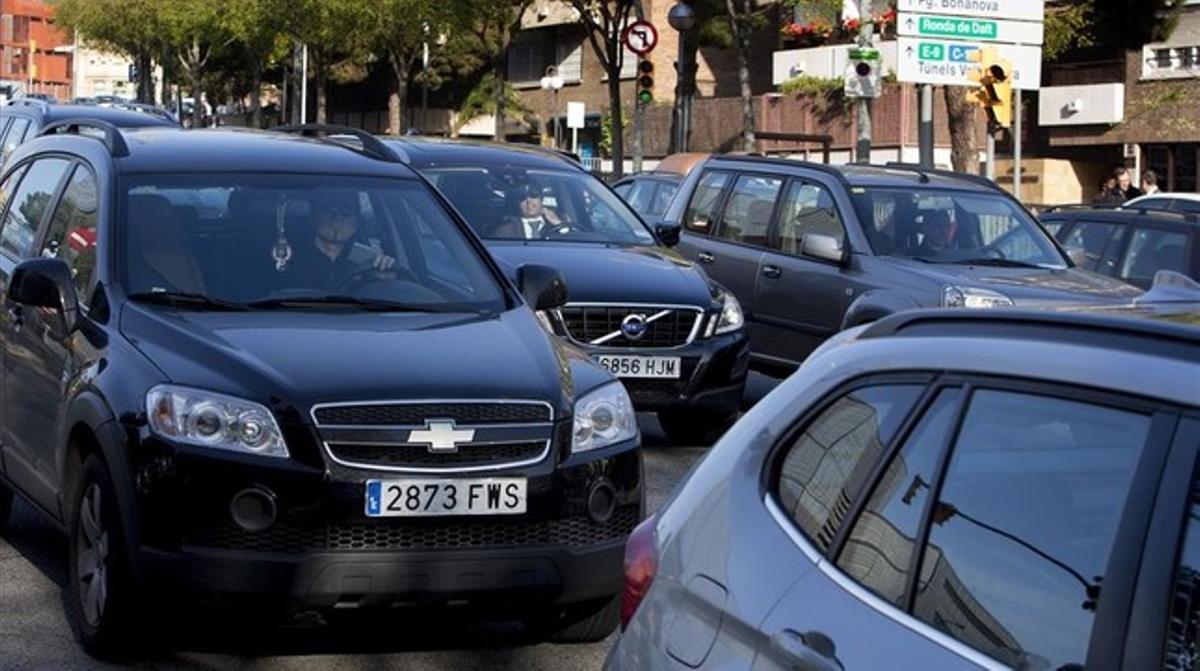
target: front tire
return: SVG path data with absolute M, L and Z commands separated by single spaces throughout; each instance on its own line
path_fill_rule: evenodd
M 658 413 L 659 421 L 669 441 L 674 444 L 692 446 L 707 446 L 717 441 L 735 422 L 738 416 L 736 412 L 727 414 L 705 414 L 695 411 L 662 411 Z
M 135 623 L 135 592 L 130 573 L 130 566 L 113 484 L 108 469 L 100 459 L 93 455 L 87 458 L 73 487 L 69 510 L 69 599 L 71 624 L 82 646 L 88 654 L 101 659 L 111 659 L 128 651 L 124 646 L 132 641 L 130 635 Z

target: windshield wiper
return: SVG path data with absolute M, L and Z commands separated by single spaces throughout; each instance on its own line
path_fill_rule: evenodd
M 1032 263 L 1008 259 L 985 257 L 960 260 L 956 260 L 950 261 L 950 263 L 962 265 L 976 265 L 1002 267 L 1017 268 L 1046 268 L 1046 266 Z
M 345 295 L 322 295 L 320 296 L 304 296 L 262 299 L 248 303 L 247 306 L 254 309 L 264 309 L 302 307 L 347 307 L 361 309 L 367 311 L 428 313 L 475 312 L 480 310 L 459 308 L 451 306 L 423 305 L 416 305 L 376 299 L 362 298 Z
M 141 302 L 198 309 L 239 311 L 248 310 L 248 305 L 214 298 L 199 293 L 170 291 L 149 291 L 147 292 L 136 292 L 129 295 L 129 299 Z

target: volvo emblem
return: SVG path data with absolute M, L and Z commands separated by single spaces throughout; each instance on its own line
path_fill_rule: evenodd
M 424 428 L 411 431 L 408 437 L 408 443 L 427 446 L 429 453 L 457 453 L 459 444 L 470 443 L 474 438 L 476 430 L 470 429 L 457 430 L 454 420 L 427 420 Z
M 644 315 L 635 313 L 627 316 L 621 321 L 621 333 L 628 339 L 632 341 L 640 340 L 647 332 L 649 327 L 647 319 Z

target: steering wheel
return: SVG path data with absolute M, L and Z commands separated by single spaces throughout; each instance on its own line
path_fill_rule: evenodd
M 382 280 L 381 275 L 393 274 L 397 280 L 404 280 L 420 285 L 415 275 L 408 269 L 395 265 L 387 271 L 380 271 L 371 264 L 354 270 L 341 284 L 338 288 L 339 292 L 351 295 L 356 291 L 374 282 Z

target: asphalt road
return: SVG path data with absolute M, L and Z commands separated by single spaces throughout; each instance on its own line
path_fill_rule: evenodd
M 64 615 L 64 587 L 66 583 L 66 541 L 28 505 L 18 502 L 8 529 L 0 539 L 0 670 L 19 669 L 275 669 L 324 671 L 398 669 L 508 669 L 565 671 L 600 668 L 614 637 L 597 644 L 563 646 L 531 641 L 518 624 L 498 622 L 404 620 L 389 616 L 336 622 L 300 620 L 274 627 L 245 628 L 216 613 L 196 613 L 172 628 L 178 632 L 158 647 L 168 650 L 133 660 L 126 666 L 100 664 L 86 656 L 76 643 Z M 667 445 L 653 417 L 642 417 L 649 510 L 655 510 L 706 448 Z M 748 400 L 757 399 L 772 385 L 770 380 L 755 378 L 748 389 Z

